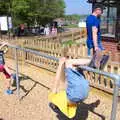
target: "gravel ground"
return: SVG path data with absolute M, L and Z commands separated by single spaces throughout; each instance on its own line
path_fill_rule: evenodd
M 0 120 L 66 120 L 68 119 L 59 112 L 58 114 L 54 112 L 53 111 L 48 105 L 48 101 L 47 97 L 48 97 L 49 88 L 51 88 L 53 84 L 53 78 L 55 74 L 39 68 L 30 65 L 24 64 L 24 68 L 20 66 L 19 70 L 22 74 L 21 77 L 21 81 L 20 83 L 21 87 L 20 92 L 21 100 L 19 101 L 16 95 L 16 91 L 14 87 L 13 86 L 14 92 L 14 94 L 9 96 L 4 94 L 4 77 L 0 72 Z M 77 115 L 74 119 L 75 120 L 110 120 L 110 116 L 112 101 L 112 96 L 98 90 L 91 88 L 91 91 L 88 98 L 84 102 L 79 105 Z M 118 107 L 117 120 L 119 120 L 120 116 L 120 104 L 119 102 Z M 9 60 L 10 61 L 6 63 L 13 63 L 13 61 Z M 9 67 L 14 68 L 14 64 L 13 64 Z

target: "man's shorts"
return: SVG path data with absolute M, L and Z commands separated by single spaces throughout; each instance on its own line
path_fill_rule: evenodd
M 8 79 L 12 76 L 5 70 L 4 65 L 0 64 L 0 72 L 3 72 L 6 77 L 6 79 Z
M 76 70 L 70 68 L 66 68 L 68 69 L 65 69 L 65 74 L 67 81 L 67 89 L 66 91 L 68 99 L 73 102 L 77 102 L 75 103 L 82 101 L 88 97 L 89 89 L 89 81 L 85 79 L 83 75 L 79 72 Z

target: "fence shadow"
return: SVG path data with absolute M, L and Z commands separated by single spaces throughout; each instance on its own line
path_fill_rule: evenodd
M 19 80 L 20 83 L 21 81 L 30 79 L 29 76 L 23 75 L 22 76 L 18 76 Z M 25 93 L 29 91 L 27 90 L 26 90 L 24 86 L 20 85 L 20 87 Z M 14 87 L 18 86 L 16 84 L 16 80 L 14 80 L 12 84 L 13 88 Z M 15 91 L 16 91 L 17 88 L 16 88 L 14 89 L 12 90 Z
M 49 90 L 50 88 L 41 83 L 36 81 L 31 78 L 28 79 L 34 82 L 34 83 L 32 87 L 28 90 L 25 91 L 24 86 L 21 86 L 20 84 L 21 89 L 25 92 L 27 93 L 23 96 L 22 96 L 20 100 L 23 100 L 33 89 L 37 86 L 35 85 L 39 85 Z
M 70 119 L 63 114 L 57 107 L 53 107 L 53 105 L 51 102 L 49 106 L 51 107 L 53 111 L 57 113 L 56 118 L 57 116 L 58 120 L 87 120 L 89 112 L 89 111 L 101 118 L 101 120 L 105 120 L 105 116 L 104 116 L 100 114 L 95 112 L 94 110 L 97 106 L 98 108 L 99 103 L 100 105 L 100 100 L 98 100 L 90 104 L 87 104 L 83 102 L 79 104 L 76 112 L 76 116 L 74 118 Z
M 25 74 L 20 73 L 19 80 L 19 82 L 26 80 L 30 80 L 35 83 L 33 85 L 29 90 L 25 89 L 25 87 L 19 83 L 20 87 L 20 89 L 22 89 L 25 93 L 23 96 L 22 95 L 20 100 L 22 100 L 36 87 L 36 85 L 39 85 L 49 90 L 50 88 L 43 84 L 34 80 L 30 77 L 25 75 Z M 16 88 L 12 90 L 15 91 L 17 90 L 16 85 L 17 87 L 16 82 L 14 79 L 12 86 Z

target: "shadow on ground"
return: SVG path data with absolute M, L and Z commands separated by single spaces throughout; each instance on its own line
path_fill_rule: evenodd
M 76 112 L 76 116 L 75 117 L 70 119 L 63 114 L 60 110 L 51 103 L 50 104 L 49 106 L 51 107 L 53 111 L 57 113 L 56 118 L 57 116 L 58 120 L 87 120 L 89 112 L 89 111 L 93 113 L 100 118 L 102 119 L 100 120 L 105 120 L 105 116 L 101 115 L 100 114 L 95 112 L 94 110 L 97 106 L 98 108 L 99 103 L 100 105 L 100 100 L 98 100 L 90 104 L 87 104 L 83 103 L 83 102 L 79 104 Z
M 19 99 L 21 100 L 25 98 L 36 86 L 37 84 L 49 90 L 50 88 L 41 83 L 34 80 L 28 76 L 24 75 L 25 74 L 20 74 L 19 78 L 18 76 L 19 79 L 19 84 L 20 88 L 26 93 Z M 28 91 L 27 88 L 26 90 L 24 86 L 20 84 L 21 81 L 25 81 L 23 80 L 30 80 L 35 83 L 33 85 Z M 14 80 L 12 86 L 15 87 L 17 86 L 16 81 L 17 80 Z M 18 89 L 16 88 L 14 89 L 12 90 L 15 91 Z

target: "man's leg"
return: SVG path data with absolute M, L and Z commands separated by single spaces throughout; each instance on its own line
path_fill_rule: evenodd
M 88 57 L 91 57 L 91 49 L 89 48 L 87 48 L 87 51 Z

